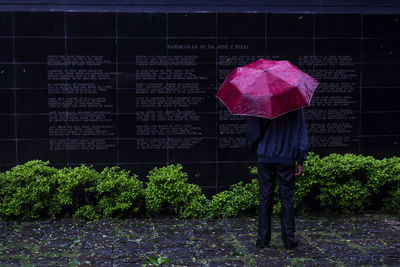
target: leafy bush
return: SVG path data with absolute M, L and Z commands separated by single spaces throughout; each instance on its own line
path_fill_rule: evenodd
M 395 213 L 399 214 L 400 212 L 400 186 L 397 186 L 397 187 L 393 189 L 389 192 L 389 196 L 384 200 L 384 204 L 383 211 L 390 213 Z
M 319 156 L 313 153 L 309 153 L 307 160 L 303 164 L 304 169 L 303 173 L 301 177 L 296 178 L 295 201 L 295 207 L 297 211 L 304 212 L 310 210 L 316 210 L 320 209 L 320 205 L 317 204 L 314 197 L 320 193 L 320 184 L 317 175 L 318 170 L 320 169 L 321 163 Z
M 331 154 L 325 157 L 321 158 L 313 153 L 309 153 L 308 159 L 304 164 L 304 171 L 302 176 L 296 179 L 295 202 L 295 206 L 296 210 L 301 212 L 313 210 L 316 211 L 333 211 L 345 213 L 358 212 L 367 209 L 378 209 L 384 207 L 387 212 L 398 203 L 397 199 L 396 188 L 400 181 L 400 158 L 393 157 L 389 159 L 377 160 L 372 157 L 350 154 L 338 155 L 340 154 Z M 274 214 L 279 213 L 280 205 L 277 189 L 275 187 L 275 197 Z M 257 169 L 253 166 L 250 173 L 257 174 Z
M 49 166 L 49 162 L 33 160 L 21 165 L 16 166 L 9 171 L 0 174 L 0 219 L 28 219 L 71 216 L 90 220 L 94 219 L 115 217 L 122 218 L 140 215 L 145 209 L 148 214 L 176 214 L 183 218 L 205 217 L 210 218 L 223 218 L 236 216 L 245 213 L 255 213 L 258 209 L 258 180 L 254 179 L 249 183 L 238 182 L 228 189 L 215 195 L 209 201 L 204 195 L 198 185 L 188 183 L 188 176 L 179 164 L 156 168 L 149 172 L 145 190 L 137 176 L 117 167 L 105 168 L 100 173 L 91 167 L 83 165 L 73 168 L 58 169 Z M 302 176 L 296 179 L 295 208 L 300 212 L 325 210 L 345 213 L 358 212 L 367 209 L 381 209 L 386 212 L 400 212 L 400 158 L 395 157 L 379 160 L 370 157 L 350 154 L 340 155 L 335 153 L 322 158 L 310 152 L 308 159 L 304 164 L 304 171 Z M 275 192 L 273 212 L 278 215 L 280 209 L 278 183 Z M 250 174 L 257 175 L 257 167 L 250 167 Z
M 307 167 L 312 166 L 312 168 L 304 175 L 303 179 L 310 179 L 317 188 L 316 200 L 322 208 L 345 213 L 360 211 L 370 208 L 382 208 L 381 200 L 378 201 L 377 195 L 380 198 L 388 194 L 386 186 L 389 183 L 393 183 L 400 174 L 399 163 L 398 158 L 377 160 L 372 157 L 367 157 L 359 155 L 347 154 L 344 155 L 332 154 L 321 159 L 317 157 L 313 158 L 315 160 L 308 160 Z
M 136 175 L 131 176 L 129 171 L 122 170 L 118 167 L 107 168 L 100 173 L 100 178 L 97 183 L 96 190 L 96 198 L 98 201 L 97 209 L 101 217 L 132 217 L 140 211 L 144 203 L 144 194 L 143 183 L 139 180 Z
M 99 219 L 100 217 L 95 208 L 93 205 L 84 205 L 80 207 L 74 212 L 73 217 L 77 219 L 94 220 Z
M 38 160 L 33 160 L 21 165 L 19 165 L 6 172 L 0 176 L 0 217 L 4 219 L 33 219 L 41 217 L 54 217 L 54 194 L 57 186 L 57 182 L 54 176 L 58 170 L 49 166 L 49 162 L 45 162 Z
M 352 212 L 363 209 L 367 203 L 370 193 L 366 185 L 368 181 L 368 175 L 366 165 L 371 164 L 370 157 L 357 156 L 352 154 L 339 155 L 337 154 L 332 154 L 321 159 L 317 157 L 313 158 L 316 162 L 309 159 L 307 167 L 314 164 L 312 167 L 313 174 L 308 177 L 304 175 L 303 179 L 310 179 L 315 186 L 316 183 L 319 187 L 319 194 L 315 197 L 321 207 L 330 210 L 340 211 L 345 213 Z
M 82 166 L 71 168 L 64 168 L 60 170 L 57 175 L 58 182 L 57 195 L 59 205 L 58 208 L 58 212 L 66 216 L 72 215 L 75 217 L 93 219 L 96 217 L 93 213 L 94 208 L 96 205 L 96 187 L 97 181 L 100 177 L 100 174 L 90 166 L 80 165 Z M 84 216 L 85 212 L 89 212 L 88 216 Z
M 252 182 L 245 185 L 241 182 L 230 186 L 230 190 L 226 190 L 219 193 L 213 196 L 209 203 L 207 210 L 207 216 L 211 218 L 223 218 L 232 217 L 236 216 L 242 212 L 254 212 L 258 206 L 259 201 L 258 194 L 258 180 L 254 179 L 253 178 Z
M 380 191 L 374 191 L 375 195 L 373 200 L 377 202 L 382 199 L 383 205 L 383 211 L 391 213 L 400 213 L 400 158 L 396 157 L 392 157 L 394 158 L 385 159 L 378 162 L 379 166 L 376 166 L 371 177 L 371 184 L 375 184 L 379 185 Z
M 187 199 L 187 202 L 179 209 L 178 213 L 181 218 L 195 218 L 204 217 L 206 212 L 205 208 L 207 205 L 207 200 L 201 189 L 198 185 L 192 184 L 188 184 L 186 188 L 186 193 L 183 193 L 183 195 L 182 199 Z
M 370 203 L 370 207 L 374 209 L 380 208 L 383 204 L 385 207 L 389 205 L 385 202 L 391 202 L 392 197 L 396 198 L 395 193 L 396 189 L 400 184 L 400 158 L 396 157 L 380 160 L 375 160 L 374 165 L 370 168 L 369 173 L 369 181 L 367 185 L 371 191 Z M 386 211 L 390 211 L 388 210 L 385 208 Z
M 198 185 L 190 184 L 188 182 L 187 173 L 183 172 L 181 165 L 177 164 L 178 165 L 170 165 L 160 168 L 157 167 L 149 172 L 147 185 L 145 192 L 146 207 L 148 214 L 158 214 L 166 211 L 170 211 L 178 215 L 183 218 L 200 217 L 204 215 L 204 207 L 206 203 L 206 199 Z
M 130 171 L 120 170 L 119 167 L 106 168 L 100 173 L 90 167 L 82 165 L 80 167 L 70 168 L 65 168 L 59 171 L 58 176 L 59 186 L 57 196 L 63 213 L 72 214 L 75 218 L 92 219 L 115 217 L 131 217 L 140 210 L 143 202 L 143 186 L 142 182 L 138 180 L 136 175 L 130 176 Z

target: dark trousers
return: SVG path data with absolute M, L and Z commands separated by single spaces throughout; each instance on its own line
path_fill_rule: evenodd
M 295 235 L 294 201 L 295 178 L 294 175 L 295 168 L 292 166 L 275 163 L 266 163 L 258 162 L 259 195 L 260 202 L 259 209 L 258 233 L 257 242 L 263 246 L 265 246 L 271 241 L 271 219 L 273 204 L 273 198 L 276 178 L 278 178 L 279 184 L 279 191 L 281 203 L 281 234 L 282 240 L 286 248 L 292 248 L 298 241 Z

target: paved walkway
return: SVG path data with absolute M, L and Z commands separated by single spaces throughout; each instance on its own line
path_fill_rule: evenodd
M 369 214 L 365 215 L 330 217 L 323 215 L 311 215 L 297 218 L 297 233 L 303 244 L 294 251 L 285 250 L 281 242 L 279 220 L 275 218 L 273 222 L 273 234 L 270 246 L 263 249 L 255 247 L 257 223 L 256 217 L 244 217 L 222 220 L 181 220 L 174 218 L 138 219 L 130 220 L 113 220 L 89 222 L 79 222 L 68 220 L 29 222 L 0 222 L 0 266 L 144 266 L 147 262 L 147 266 L 161 266 L 161 262 L 165 262 L 164 266 L 361 266 L 400 266 L 400 218 L 386 215 Z

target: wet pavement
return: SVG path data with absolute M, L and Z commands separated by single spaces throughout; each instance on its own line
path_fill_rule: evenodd
M 211 266 L 400 266 L 400 217 L 378 214 L 368 214 L 353 216 L 333 216 L 314 214 L 296 218 L 297 234 L 301 242 L 300 246 L 293 251 L 285 250 L 280 238 L 280 225 L 278 217 L 273 219 L 273 233 L 270 245 L 264 249 L 256 248 L 255 243 L 258 219 L 254 216 L 215 220 L 182 220 L 171 217 L 145 219 L 93 221 L 89 222 L 68 220 L 25 222 L 0 222 L 0 266 Z

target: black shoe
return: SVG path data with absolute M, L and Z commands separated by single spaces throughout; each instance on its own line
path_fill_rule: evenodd
M 256 242 L 256 247 L 261 248 L 263 248 L 267 246 L 268 244 L 269 243 L 260 242 L 262 241 L 258 240 Z
M 299 247 L 299 243 L 300 243 L 298 239 L 295 243 L 293 243 L 290 245 L 285 244 L 285 247 L 290 250 L 294 249 L 298 247 Z

